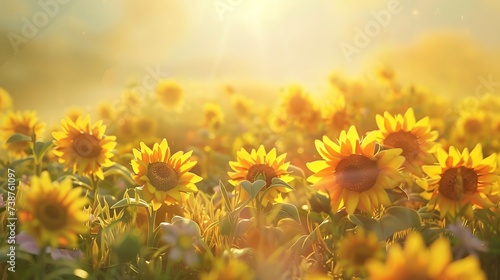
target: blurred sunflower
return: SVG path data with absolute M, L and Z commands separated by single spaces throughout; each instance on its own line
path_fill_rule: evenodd
M 6 112 L 7 110 L 11 109 L 12 105 L 12 99 L 8 92 L 2 88 L 0 86 L 0 114 L 2 114 Z
M 27 189 L 24 185 L 21 189 L 24 201 L 24 205 L 18 215 L 23 229 L 36 239 L 38 245 L 42 248 L 48 246 L 55 248 L 60 247 L 73 247 L 77 246 L 77 235 L 87 231 L 85 224 L 89 219 L 89 215 L 83 209 L 86 204 L 89 203 L 88 199 L 81 197 L 82 190 L 79 188 L 73 188 L 71 179 L 67 178 L 61 182 L 55 181 L 53 183 L 48 172 L 44 170 L 39 177 L 35 176 L 31 178 L 31 187 Z
M 339 262 L 338 264 L 340 268 L 344 269 L 344 275 L 349 276 L 347 277 L 365 275 L 366 271 L 365 265 L 367 261 L 373 259 L 378 260 L 382 260 L 384 256 L 385 243 L 378 240 L 377 235 L 373 232 L 366 233 L 362 228 L 358 228 L 355 234 L 348 234 L 342 239 L 338 246 L 338 254 Z
M 403 164 L 405 159 L 401 156 L 402 150 L 397 148 L 376 152 L 375 133 L 370 133 L 361 141 L 355 126 L 351 126 L 348 131 L 342 130 L 337 144 L 325 135 L 323 141 L 315 140 L 316 149 L 323 159 L 307 163 L 307 166 L 314 174 L 307 178 L 309 182 L 313 183 L 320 192 L 325 191 L 329 193 L 332 210 L 336 211 L 345 206 L 347 211 L 350 215 L 357 209 L 366 212 L 372 212 L 381 205 L 389 205 L 390 201 L 385 189 L 392 189 L 399 185 L 402 180 L 402 176 L 398 170 Z
M 284 111 L 288 116 L 295 117 L 299 118 L 304 112 L 309 111 L 313 104 L 309 95 L 305 93 L 301 86 L 297 85 L 290 85 L 287 89 L 283 97 L 282 102 L 282 107 Z
M 346 107 L 345 99 L 343 95 L 339 95 L 334 98 L 334 104 L 328 104 L 323 107 L 323 118 L 325 122 L 326 130 L 329 131 L 333 130 L 336 133 L 349 128 L 352 123 L 352 119 L 353 119 L 351 115 L 348 111 Z
M 23 141 L 12 143 L 6 144 L 7 140 L 15 133 L 19 133 L 30 137 L 34 134 L 37 139 L 41 136 L 45 128 L 45 124 L 39 122 L 35 111 L 25 111 L 23 112 L 19 111 L 15 112 L 9 111 L 4 118 L 3 124 L 0 129 L 2 134 L 3 145 L 8 151 L 10 156 L 17 157 L 21 157 L 26 155 L 26 149 L 30 143 L 29 141 Z
M 54 154 L 59 157 L 59 162 L 65 164 L 65 170 L 72 170 L 73 173 L 77 172 L 83 175 L 95 174 L 99 179 L 104 179 L 102 167 L 107 167 L 112 165 L 110 158 L 114 155 L 111 151 L 116 147 L 116 137 L 104 135 L 107 126 L 103 125 L 101 120 L 91 125 L 90 120 L 90 116 L 86 115 L 85 119 L 79 116 L 75 122 L 68 118 L 61 120 L 62 131 L 57 131 L 52 133 L 55 145 Z
M 179 109 L 182 103 L 183 99 L 183 90 L 181 86 L 180 86 L 178 82 L 172 79 L 165 80 L 160 80 L 155 90 L 155 96 L 159 102 L 167 108 Z
M 180 151 L 172 155 L 166 139 L 162 139 L 161 143 L 155 143 L 152 150 L 142 142 L 140 144 L 141 150 L 133 149 L 134 158 L 131 163 L 134 173 L 134 178 L 137 184 L 143 187 L 143 194 L 146 201 L 152 202 L 155 211 L 164 203 L 168 205 L 174 204 L 178 204 L 182 202 L 182 193 L 190 193 L 198 191 L 195 183 L 201 182 L 202 178 L 194 173 L 189 172 L 198 162 L 190 160 L 193 151 L 185 153 Z
M 453 261 L 449 241 L 443 238 L 437 240 L 427 249 L 422 238 L 419 233 L 413 232 L 406 238 L 404 249 L 398 244 L 392 245 L 389 249 L 387 259 L 385 263 L 377 260 L 368 260 L 366 267 L 369 273 L 369 279 L 374 280 L 396 280 L 417 279 L 440 280 L 464 279 L 471 280 L 479 280 L 486 279 L 485 273 L 481 269 L 479 260 L 472 256 L 467 257 L 461 260 Z
M 438 136 L 438 131 L 432 131 L 428 117 L 416 121 L 413 109 L 409 108 L 404 115 L 400 114 L 393 116 L 386 112 L 382 115 L 376 115 L 376 120 L 379 130 L 376 131 L 376 141 L 382 144 L 383 148 L 398 148 L 402 149 L 402 156 L 406 158 L 404 165 L 410 172 L 416 175 L 421 175 L 421 171 L 420 166 L 424 163 L 428 163 L 433 161 L 432 152 L 434 152 L 435 142 Z
M 487 195 L 498 193 L 498 176 L 494 174 L 496 166 L 496 154 L 493 154 L 488 157 L 483 159 L 482 146 L 479 143 L 470 153 L 466 147 L 461 154 L 454 146 L 450 147 L 448 153 L 440 147 L 436 154 L 440 165 L 427 165 L 423 166 L 423 170 L 430 178 L 426 180 L 417 180 L 417 184 L 427 191 L 422 193 L 423 197 L 429 200 L 428 205 L 429 210 L 439 209 L 441 218 L 448 216 L 453 218 L 464 209 L 467 217 L 473 217 L 473 205 L 480 208 L 485 208 L 493 206 L 493 203 L 488 199 Z
M 214 263 L 211 270 L 207 273 L 201 275 L 200 279 L 203 280 L 251 280 L 255 279 L 255 273 L 249 267 L 246 262 L 234 258 L 230 258 L 230 259 L 226 261 L 221 259 L 217 259 Z
M 81 108 L 75 107 L 71 108 L 70 108 L 66 114 L 66 118 L 74 122 L 76 122 L 77 119 L 84 116 L 84 112 Z
M 252 105 L 251 101 L 246 98 L 242 95 L 238 94 L 233 94 L 231 97 L 231 105 L 234 111 L 240 118 L 244 118 L 248 117 L 251 112 Z
M 286 153 L 277 156 L 275 147 L 266 154 L 265 147 L 261 145 L 258 150 L 252 149 L 250 153 L 242 147 L 237 153 L 237 161 L 231 161 L 229 164 L 233 171 L 229 171 L 228 175 L 230 178 L 229 183 L 235 186 L 240 198 L 240 201 L 246 201 L 249 197 L 246 191 L 242 190 L 240 183 L 245 180 L 252 182 L 254 182 L 258 176 L 264 176 L 266 181 L 265 189 L 270 186 L 273 178 L 279 178 L 288 184 L 294 178 L 288 174 L 287 170 L 290 164 L 289 162 L 285 162 Z M 278 202 L 282 200 L 281 193 L 285 193 L 290 191 L 290 189 L 283 186 L 277 186 L 267 192 L 265 196 L 262 200 L 262 204 L 265 206 L 270 202 Z
M 156 120 L 147 115 L 145 116 L 141 116 L 137 117 L 134 121 L 135 130 L 138 136 L 142 139 L 148 139 L 153 137 L 156 135 L 157 127 L 158 126 Z
M 489 123 L 491 123 L 487 115 L 484 111 L 476 110 L 472 110 L 468 108 L 460 110 L 459 116 L 455 123 L 455 129 L 452 130 L 451 140 L 457 145 L 464 147 L 470 146 L 474 143 L 477 143 L 479 141 L 489 140 L 488 137 L 483 137 L 489 134 Z
M 100 102 L 97 109 L 97 114 L 99 118 L 104 120 L 107 121 L 111 121 L 115 119 L 116 113 L 114 109 L 109 102 Z
M 224 120 L 224 114 L 219 104 L 213 103 L 206 103 L 203 107 L 203 123 L 202 125 L 208 128 L 217 130 L 223 124 Z

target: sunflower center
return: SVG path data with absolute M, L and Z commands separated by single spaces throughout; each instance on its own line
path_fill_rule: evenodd
M 64 207 L 62 205 L 45 203 L 38 209 L 37 214 L 40 221 L 43 226 L 51 231 L 55 231 L 64 228 L 67 222 L 67 214 Z
M 86 133 L 81 133 L 75 137 L 73 143 L 73 147 L 76 153 L 80 156 L 86 158 L 93 158 L 98 157 L 101 151 L 101 147 L 98 139 L 91 135 Z
M 404 131 L 400 131 L 389 134 L 384 141 L 384 145 L 391 148 L 400 148 L 403 150 L 402 155 L 407 159 L 413 160 L 416 159 L 420 151 L 418 139 L 415 135 L 410 132 Z
M 157 162 L 149 164 L 147 176 L 150 182 L 157 190 L 162 191 L 168 191 L 175 188 L 178 184 L 179 176 L 177 172 L 170 166 L 166 163 L 162 162 Z
M 478 175 L 473 169 L 464 167 L 460 167 L 458 168 L 451 168 L 445 171 L 441 176 L 439 183 L 439 193 L 450 199 L 455 200 L 459 200 L 463 195 L 472 194 L 477 191 Z
M 361 246 L 357 248 L 353 248 L 352 255 L 350 256 L 351 258 L 351 262 L 355 265 L 360 266 L 364 265 L 366 261 L 372 257 L 373 257 L 373 253 L 372 248 Z M 359 244 L 362 245 L 368 245 L 366 244 Z
M 336 179 L 339 186 L 350 191 L 362 192 L 371 189 L 375 184 L 379 174 L 379 170 L 376 162 L 371 160 L 365 156 L 353 154 L 341 160 L 338 164 L 335 171 Z
M 14 130 L 17 133 L 23 134 L 24 135 L 31 136 L 32 133 L 30 128 L 29 126 L 24 124 L 19 124 L 21 125 L 16 126 Z
M 266 179 L 266 186 L 270 186 L 273 178 L 277 177 L 277 174 L 275 170 L 271 167 L 265 164 L 256 164 L 249 168 L 246 178 L 246 180 L 251 181 L 249 182 L 254 182 L 257 175 L 262 174 Z
M 464 129 L 466 133 L 471 134 L 478 134 L 482 129 L 482 124 L 479 120 L 475 119 L 468 119 L 464 124 Z

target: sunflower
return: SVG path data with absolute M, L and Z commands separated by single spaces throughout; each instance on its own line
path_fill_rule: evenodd
M 110 103 L 108 102 L 100 102 L 97 109 L 97 114 L 99 118 L 104 120 L 107 121 L 111 121 L 115 119 L 116 113 L 114 109 Z
M 66 114 L 66 118 L 67 118 L 75 123 L 78 118 L 83 117 L 84 113 L 84 112 L 81 108 L 75 107 L 71 108 L 70 108 L 68 112 Z
M 343 130 L 348 129 L 351 124 L 352 124 L 353 118 L 346 106 L 345 99 L 343 95 L 339 95 L 334 98 L 334 103 L 327 102 L 327 105 L 323 109 L 323 118 L 325 122 L 326 129 L 330 131 L 332 130 L 337 133 Z
M 79 188 L 73 188 L 71 179 L 67 178 L 61 182 L 52 181 L 48 172 L 44 170 L 39 177 L 35 176 L 31 178 L 31 187 L 27 188 L 23 186 L 21 189 L 23 198 L 25 203 L 18 215 L 22 226 L 22 230 L 26 230 L 31 236 L 35 237 L 37 242 L 40 247 L 50 246 L 55 248 L 60 247 L 75 247 L 77 244 L 77 234 L 84 233 L 88 230 L 85 225 L 90 216 L 84 212 L 84 206 L 89 202 L 87 198 L 81 197 L 82 190 Z
M 134 178 L 137 184 L 143 187 L 143 194 L 146 201 L 152 202 L 154 210 L 158 210 L 164 202 L 169 205 L 174 204 L 178 204 L 183 201 L 182 193 L 190 193 L 198 191 L 195 183 L 201 182 L 202 178 L 193 173 L 189 172 L 198 162 L 190 160 L 193 151 L 185 153 L 180 151 L 172 155 L 166 139 L 163 139 L 159 144 L 155 143 L 152 150 L 142 142 L 140 144 L 141 150 L 133 149 L 134 158 L 131 163 L 134 173 Z
M 0 114 L 2 114 L 8 110 L 12 107 L 12 99 L 8 92 L 2 88 L 0 86 Z
M 65 169 L 73 171 L 83 175 L 94 174 L 100 179 L 104 179 L 102 167 L 107 167 L 113 165 L 110 159 L 114 154 L 110 151 L 116 147 L 116 137 L 103 135 L 107 127 L 103 125 L 101 120 L 91 125 L 90 120 L 90 116 L 86 115 L 85 119 L 79 116 L 75 122 L 68 118 L 61 121 L 62 127 L 62 131 L 57 131 L 52 133 L 55 145 L 54 154 L 59 157 L 59 162 L 65 164 Z
M 180 86 L 178 82 L 172 79 L 164 80 L 159 82 L 155 90 L 155 96 L 159 102 L 163 105 L 168 108 L 178 109 L 181 105 L 183 100 L 183 90 L 181 86 Z
M 287 89 L 282 99 L 281 109 L 286 117 L 289 118 L 296 125 L 300 128 L 305 128 L 311 131 L 315 130 L 317 125 L 321 123 L 321 111 L 317 109 L 311 98 L 309 94 L 304 91 L 299 85 L 290 85 Z
M 285 94 L 282 100 L 282 107 L 284 111 L 287 115 L 291 117 L 300 118 L 304 113 L 309 111 L 313 105 L 310 96 L 306 93 L 304 91 L 299 85 L 290 85 L 287 89 Z
M 417 184 L 427 191 L 422 193 L 423 197 L 429 200 L 428 205 L 429 210 L 439 209 L 441 218 L 448 216 L 453 218 L 464 209 L 467 217 L 472 217 L 473 207 L 485 208 L 493 206 L 493 203 L 488 199 L 487 195 L 498 193 L 498 176 L 494 174 L 496 166 L 496 154 L 493 154 L 488 157 L 483 159 L 482 146 L 478 143 L 470 153 L 466 147 L 461 154 L 455 147 L 451 146 L 448 153 L 440 147 L 437 152 L 438 165 L 427 165 L 423 166 L 423 171 L 430 177 L 426 180 L 417 180 Z
M 488 123 L 486 114 L 482 111 L 473 111 L 473 112 L 466 110 L 462 110 L 456 123 L 456 130 L 457 134 L 462 135 L 466 137 L 477 137 L 474 139 L 481 139 L 478 137 L 484 136 L 488 129 Z
M 286 154 L 287 153 L 277 156 L 275 147 L 267 153 L 266 152 L 264 147 L 262 144 L 257 150 L 252 149 L 250 153 L 242 147 L 237 153 L 237 161 L 233 162 L 228 162 L 233 171 L 228 172 L 228 176 L 230 177 L 229 183 L 235 186 L 240 196 L 240 201 L 246 201 L 249 197 L 246 191 L 242 191 L 240 183 L 245 180 L 252 182 L 254 182 L 257 177 L 263 175 L 266 181 L 266 186 L 263 188 L 268 188 L 271 184 L 273 178 L 279 178 L 287 183 L 291 182 L 294 178 L 288 175 L 287 169 L 291 163 L 285 162 Z M 282 200 L 281 193 L 285 193 L 290 191 L 290 189 L 283 186 L 277 186 L 267 192 L 264 198 L 262 198 L 262 205 L 265 206 L 270 202 L 278 202 Z
M 238 94 L 233 94 L 231 97 L 231 104 L 232 108 L 237 115 L 241 118 L 244 118 L 248 117 L 251 112 L 252 105 L 251 101 L 246 98 L 242 95 Z
M 378 240 L 377 236 L 374 232 L 366 233 L 362 228 L 358 228 L 355 234 L 349 234 L 341 240 L 338 246 L 339 267 L 343 268 L 347 276 L 357 276 L 366 274 L 365 263 L 371 259 L 383 259 L 384 254 L 383 249 L 385 247 L 385 243 Z
M 376 141 L 380 143 L 386 148 L 398 148 L 402 149 L 402 156 L 406 158 L 404 166 L 412 173 L 417 175 L 421 175 L 420 166 L 425 162 L 431 162 L 433 158 L 431 153 L 433 152 L 435 145 L 434 141 L 438 138 L 437 130 L 432 132 L 428 116 L 416 122 L 413 109 L 409 108 L 404 115 L 400 114 L 393 116 L 386 112 L 382 115 L 377 115 L 376 120 L 379 130 L 376 131 Z
M 15 112 L 9 111 L 5 117 L 1 129 L 4 146 L 8 151 L 11 156 L 17 157 L 21 157 L 26 155 L 25 149 L 29 146 L 30 142 L 28 141 L 22 141 L 14 143 L 6 143 L 9 138 L 15 133 L 19 133 L 30 137 L 34 134 L 36 138 L 39 138 L 42 134 L 44 130 L 45 126 L 43 123 L 39 123 L 35 111 L 29 111 L 21 112 L 19 111 Z
M 380 279 L 387 280 L 421 279 L 436 280 L 469 279 L 472 280 L 479 280 L 486 279 L 485 273 L 481 269 L 479 260 L 473 256 L 469 256 L 463 259 L 453 261 L 449 241 L 443 238 L 437 240 L 427 249 L 420 234 L 413 232 L 407 238 L 403 250 L 399 244 L 392 245 L 389 249 L 387 259 L 385 263 L 375 260 L 368 260 L 366 267 L 369 273 L 369 279 L 376 280 Z
M 136 133 L 142 138 L 149 138 L 147 139 L 154 137 L 156 134 L 158 124 L 157 124 L 156 120 L 148 116 L 139 116 L 134 120 L 135 128 Z
M 219 104 L 213 103 L 206 103 L 203 107 L 203 126 L 209 128 L 213 129 L 217 129 L 221 126 L 224 121 L 224 113 L 223 113 L 221 108 Z
M 348 213 L 352 214 L 356 209 L 367 212 L 371 212 L 378 208 L 380 204 L 385 205 L 390 205 L 389 196 L 384 189 L 392 189 L 399 185 L 402 180 L 402 176 L 398 170 L 404 162 L 404 157 L 400 156 L 402 150 L 397 148 L 376 152 L 375 134 L 370 132 L 362 142 L 354 125 L 347 132 L 343 129 L 337 144 L 325 135 L 323 141 L 315 140 L 316 149 L 323 159 L 307 163 L 307 167 L 315 173 L 306 179 L 312 183 L 321 191 L 326 191 L 330 197 L 332 210 L 336 211 L 345 206 Z
M 214 263 L 212 268 L 210 272 L 201 274 L 200 280 L 204 280 L 251 280 L 255 279 L 255 273 L 250 268 L 246 262 L 235 258 L 231 258 L 226 261 L 222 259 L 217 259 Z

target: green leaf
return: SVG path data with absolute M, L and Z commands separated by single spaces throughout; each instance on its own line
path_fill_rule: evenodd
M 233 210 L 231 205 L 230 200 L 227 193 L 228 193 L 226 188 L 222 181 L 219 181 L 220 191 L 223 197 L 227 211 L 232 212 Z
M 281 179 L 276 177 L 271 179 L 273 180 L 272 181 L 270 186 L 269 187 L 269 188 L 276 187 L 285 187 L 293 190 L 296 190 L 287 183 Z
M 257 180 L 253 183 L 252 183 L 249 181 L 246 180 L 241 182 L 241 185 L 250 196 L 253 199 L 255 199 L 257 195 L 266 185 L 266 181 L 261 180 Z
M 22 142 L 31 141 L 32 139 L 31 137 L 20 133 L 14 133 L 14 134 L 10 136 L 6 143 L 9 144 L 13 143 Z
M 367 230 L 375 232 L 380 240 L 386 240 L 395 233 L 410 228 L 416 228 L 421 226 L 422 222 L 420 216 L 415 210 L 403 207 L 394 206 L 387 209 L 383 216 L 379 219 L 372 219 L 356 214 L 348 215 L 348 219 L 355 224 L 362 227 Z
M 300 216 L 299 215 L 298 210 L 295 205 L 287 203 L 278 203 L 273 206 L 273 212 L 276 208 L 277 212 L 278 210 L 276 218 L 277 220 L 278 221 L 285 218 L 290 218 L 294 220 L 298 223 L 301 224 Z
M 53 146 L 53 142 L 51 141 L 48 141 L 44 142 L 36 142 L 33 149 L 33 152 L 35 160 L 36 163 L 40 163 L 42 160 L 47 151 Z
M 141 199 L 138 200 L 138 201 L 134 198 L 127 198 L 127 197 L 122 199 L 109 208 L 111 209 L 115 209 L 118 208 L 133 205 L 131 206 L 147 207 L 145 208 L 149 207 L 149 204 L 145 201 Z
M 135 260 L 141 248 L 140 239 L 134 234 L 128 231 L 124 237 L 120 238 L 113 244 L 112 244 L 111 248 L 121 262 L 124 263 L 129 262 Z
M 132 174 L 126 167 L 122 165 L 117 163 L 113 163 L 113 165 L 108 168 L 103 172 L 105 178 L 111 175 L 117 175 L 122 177 L 127 180 L 127 181 L 133 185 L 137 185 L 135 181 L 132 176 Z
M 227 236 L 231 234 L 232 229 L 233 225 L 231 217 L 231 215 L 229 214 L 225 216 L 219 224 L 220 224 L 221 234 Z
M 421 218 L 418 213 L 414 210 L 409 208 L 397 206 L 394 206 L 387 209 L 386 212 L 387 215 L 391 215 L 395 217 L 396 219 L 400 221 L 401 226 L 412 227 L 419 227 L 423 224 Z
M 376 232 L 377 236 L 382 239 L 380 236 L 383 235 L 381 225 L 380 225 L 378 220 L 365 217 L 361 215 L 357 214 L 349 214 L 347 217 L 350 221 L 356 225 L 360 226 L 367 230 Z
M 305 248 L 312 243 L 310 239 L 307 245 L 306 242 L 307 240 L 308 242 L 308 235 L 303 235 L 299 237 L 290 248 L 291 251 L 296 255 L 297 255 L 301 254 L 304 249 Z
M 12 168 L 13 168 L 27 161 L 30 161 L 34 159 L 34 157 L 32 156 L 27 156 L 29 157 L 22 158 L 14 161 L 9 164 L 9 167 Z

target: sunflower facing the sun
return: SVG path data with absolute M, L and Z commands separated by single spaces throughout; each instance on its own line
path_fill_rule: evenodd
M 392 245 L 389 249 L 385 263 L 374 259 L 368 261 L 366 267 L 369 273 L 369 279 L 376 280 L 396 280 L 417 279 L 440 280 L 462 279 L 475 280 L 482 280 L 486 279 L 485 273 L 481 269 L 481 265 L 478 259 L 473 256 L 454 261 L 451 252 L 451 248 L 448 240 L 441 238 L 433 242 L 431 246 L 427 248 L 421 235 L 417 232 L 413 232 L 406 238 L 404 248 L 397 244 Z
M 87 115 L 85 118 L 79 117 L 74 122 L 68 118 L 61 121 L 63 130 L 52 133 L 55 145 L 54 154 L 59 157 L 59 162 L 65 164 L 65 169 L 75 171 L 82 175 L 95 174 L 99 179 L 104 179 L 102 167 L 107 167 L 113 165 L 110 159 L 114 154 L 110 151 L 116 147 L 115 136 L 110 136 L 104 135 L 107 126 L 103 125 L 101 120 L 91 125 L 90 120 L 90 116 Z
M 429 210 L 439 209 L 441 218 L 448 217 L 453 218 L 462 211 L 465 210 L 464 214 L 468 217 L 473 217 L 473 206 L 481 208 L 493 207 L 493 203 L 488 199 L 487 195 L 497 194 L 499 190 L 498 182 L 499 178 L 495 175 L 496 163 L 496 154 L 493 154 L 488 157 L 483 159 L 482 147 L 479 143 L 470 153 L 466 147 L 461 154 L 455 147 L 451 146 L 448 153 L 440 147 L 437 152 L 438 165 L 424 165 L 423 170 L 430 178 L 423 180 L 417 180 L 417 184 L 427 191 L 422 193 L 423 197 L 429 200 L 428 205 Z
M 272 180 L 274 178 L 278 178 L 287 183 L 291 182 L 294 179 L 288 174 L 287 170 L 290 164 L 289 162 L 285 162 L 286 154 L 287 153 L 277 156 L 275 147 L 267 153 L 266 152 L 264 147 L 262 144 L 257 150 L 252 149 L 250 153 L 242 147 L 237 153 L 237 161 L 233 162 L 228 162 L 233 171 L 227 172 L 230 178 L 229 183 L 235 186 L 240 196 L 240 201 L 246 201 L 249 197 L 245 191 L 242 191 L 240 183 L 245 180 L 252 182 L 254 182 L 259 175 L 265 177 L 266 183 L 265 189 L 271 186 Z M 261 200 L 264 207 L 270 202 L 279 202 L 282 200 L 281 193 L 285 193 L 290 191 L 290 189 L 284 186 L 277 186 L 266 192 L 265 197 Z
M 420 166 L 424 163 L 429 162 L 433 159 L 432 154 L 435 145 L 434 141 L 438 138 L 438 131 L 432 131 L 428 117 L 423 118 L 416 122 L 413 109 L 409 108 L 404 115 L 400 114 L 393 116 L 387 112 L 383 115 L 377 115 L 376 120 L 379 130 L 376 131 L 376 141 L 386 148 L 398 148 L 402 149 L 402 156 L 405 157 L 405 168 L 415 175 L 421 175 L 421 171 Z
M 44 130 L 45 126 L 44 124 L 39 122 L 35 112 L 31 111 L 20 112 L 22 111 L 15 112 L 9 111 L 4 118 L 0 131 L 4 145 L 4 148 L 6 148 L 10 155 L 14 157 L 21 157 L 26 155 L 26 149 L 30 143 L 29 141 L 21 141 L 13 143 L 6 143 L 9 138 L 15 133 L 23 134 L 30 137 L 34 135 L 38 139 L 42 134 Z
M 346 211 L 351 215 L 356 209 L 371 213 L 381 205 L 390 205 L 389 197 L 385 190 L 397 187 L 404 178 L 398 170 L 406 160 L 401 156 L 402 150 L 397 148 L 376 152 L 375 133 L 370 133 L 361 141 L 355 126 L 351 126 L 348 131 L 342 130 L 337 144 L 325 135 L 323 141 L 315 140 L 316 149 L 323 159 L 307 163 L 307 167 L 315 174 L 308 177 L 308 181 L 314 184 L 319 191 L 326 191 L 330 196 L 332 211 L 336 211 L 346 206 Z
M 18 215 L 23 229 L 36 239 L 38 245 L 42 248 L 46 246 L 50 246 L 54 248 L 61 247 L 75 247 L 77 244 L 77 234 L 86 232 L 87 230 L 85 223 L 89 219 L 89 215 L 84 210 L 84 206 L 89 202 L 87 198 L 81 197 L 82 192 L 80 188 L 73 188 L 71 179 L 67 178 L 61 182 L 52 181 L 48 172 L 44 170 L 39 177 L 35 176 L 31 178 L 31 187 L 24 186 L 21 188 L 24 205 Z
M 152 150 L 142 142 L 140 144 L 141 150 L 133 149 L 134 158 L 131 163 L 134 173 L 134 178 L 137 184 L 144 187 L 142 188 L 145 201 L 152 202 L 154 210 L 159 209 L 163 203 L 170 205 L 182 203 L 182 193 L 189 193 L 196 192 L 197 188 L 195 184 L 201 181 L 201 177 L 189 171 L 196 165 L 197 161 L 191 160 L 192 151 L 185 153 L 180 151 L 172 155 L 166 139 L 162 139 L 161 143 L 155 143 Z

